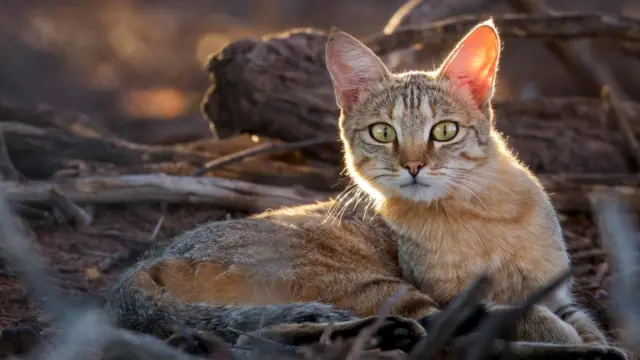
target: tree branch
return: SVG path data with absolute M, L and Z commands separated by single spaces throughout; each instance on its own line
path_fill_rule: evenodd
M 232 163 L 238 162 L 250 157 L 269 153 L 273 153 L 281 151 L 294 150 L 301 149 L 318 145 L 336 143 L 338 140 L 334 137 L 321 137 L 321 138 L 306 140 L 290 143 L 273 144 L 268 143 L 245 149 L 241 151 L 218 158 L 209 162 L 195 172 L 192 176 L 201 176 L 215 169 L 217 169 Z
M 329 195 L 300 188 L 288 188 L 257 184 L 236 180 L 209 177 L 205 178 L 196 178 L 184 176 L 172 176 L 161 174 L 147 174 L 143 175 L 109 176 L 99 176 L 79 178 L 65 178 L 52 181 L 25 181 L 21 182 L 7 181 L 2 184 L 6 189 L 8 198 L 13 201 L 32 203 L 45 203 L 49 201 L 49 193 L 53 188 L 65 194 L 67 198 L 76 203 L 119 203 L 152 202 L 207 203 L 241 211 L 258 212 L 273 208 L 295 205 L 325 199 Z
M 603 37 L 611 37 L 626 40 L 640 41 L 640 19 L 622 16 L 614 16 L 602 13 L 567 13 L 555 16 L 543 14 L 529 15 L 522 14 L 486 15 L 469 14 L 432 23 L 425 26 L 399 28 L 389 35 L 379 34 L 368 38 L 364 42 L 379 56 L 386 55 L 395 50 L 409 47 L 420 44 L 427 45 L 447 44 L 456 41 L 478 23 L 492 17 L 499 30 L 502 38 L 567 39 Z

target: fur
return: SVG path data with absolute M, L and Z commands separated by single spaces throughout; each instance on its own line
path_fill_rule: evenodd
M 497 308 L 518 302 L 570 266 L 557 217 L 546 193 L 532 173 L 509 151 L 506 143 L 494 127 L 491 103 L 501 44 L 492 22 L 483 23 L 472 29 L 437 70 L 431 72 L 415 71 L 397 74 L 389 72 L 380 59 L 358 40 L 343 32 L 332 32 L 327 47 L 327 63 L 341 111 L 339 125 L 346 165 L 355 185 L 336 200 L 263 213 L 241 220 L 207 223 L 178 237 L 166 249 L 143 260 L 119 278 L 109 297 L 114 316 L 126 327 L 165 336 L 185 325 L 213 331 L 232 341 L 236 336 L 230 327 L 245 331 L 286 323 L 343 321 L 375 315 L 387 299 L 406 288 L 406 293 L 392 306 L 391 314 L 416 319 L 436 313 L 481 272 L 489 272 L 496 281 L 486 300 Z M 607 344 L 603 334 L 586 313 L 575 305 L 568 284 L 547 299 L 518 324 L 518 339 L 573 344 L 588 342 Z M 433 128 L 443 120 L 456 123 L 457 135 L 446 141 L 436 141 Z M 371 125 L 381 123 L 393 128 L 394 141 L 380 142 L 372 136 Z

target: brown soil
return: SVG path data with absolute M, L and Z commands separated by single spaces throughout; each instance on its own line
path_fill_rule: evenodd
M 100 298 L 113 277 L 134 260 L 123 261 L 97 278 L 90 278 L 86 271 L 127 248 L 118 241 L 106 236 L 85 235 L 70 227 L 62 227 L 49 221 L 31 221 L 29 221 L 36 234 L 45 256 L 56 271 L 56 276 L 64 290 L 71 294 L 86 295 L 95 295 Z M 574 267 L 577 274 L 576 289 L 583 304 L 588 307 L 602 324 L 615 336 L 615 328 L 608 306 L 608 297 L 606 287 L 610 273 L 606 253 L 597 250 L 602 249 L 598 236 L 598 231 L 588 215 L 561 216 Z M 91 231 L 116 230 L 143 239 L 148 238 L 162 213 L 157 206 L 136 205 L 127 207 L 106 207 L 97 209 L 95 222 L 91 227 Z M 23 288 L 10 271 L 5 271 L 0 277 L 0 290 L 3 295 L 0 299 L 0 328 L 30 325 L 38 325 L 46 328 L 49 321 L 49 316 L 41 314 L 30 302 Z M 156 242 L 161 242 L 202 222 L 242 216 L 209 206 L 183 206 L 169 208 Z

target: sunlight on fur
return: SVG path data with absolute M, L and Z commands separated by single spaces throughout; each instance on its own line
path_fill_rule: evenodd
M 500 157 L 511 157 L 509 153 L 503 151 L 502 140 L 492 129 L 492 115 L 489 103 L 493 92 L 500 50 L 500 41 L 491 21 L 480 24 L 461 40 L 439 68 L 431 72 L 416 71 L 394 74 L 387 69 L 378 57 L 352 37 L 343 33 L 334 34 L 327 47 L 327 63 L 336 91 L 338 102 L 343 110 L 340 120 L 340 133 L 345 149 L 346 167 L 357 185 L 373 198 L 378 208 L 387 200 L 397 197 L 429 203 L 450 197 L 467 200 L 473 197 L 482 202 L 478 195 L 496 182 L 495 177 Z M 383 124 L 393 133 L 394 138 L 387 141 L 379 141 L 372 137 L 371 128 Z

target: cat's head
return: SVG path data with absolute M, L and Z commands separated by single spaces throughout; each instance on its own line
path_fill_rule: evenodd
M 491 134 L 492 122 L 491 102 L 500 52 L 500 40 L 492 21 L 487 21 L 476 26 L 460 41 L 438 69 L 431 72 L 414 71 L 397 74 L 391 73 L 374 53 L 357 39 L 343 32 L 333 31 L 328 39 L 326 61 L 334 87 L 338 104 L 341 109 L 340 130 L 349 172 L 359 185 L 378 199 L 398 197 L 420 201 L 430 201 L 479 189 L 470 187 L 478 181 L 476 173 L 498 155 Z

